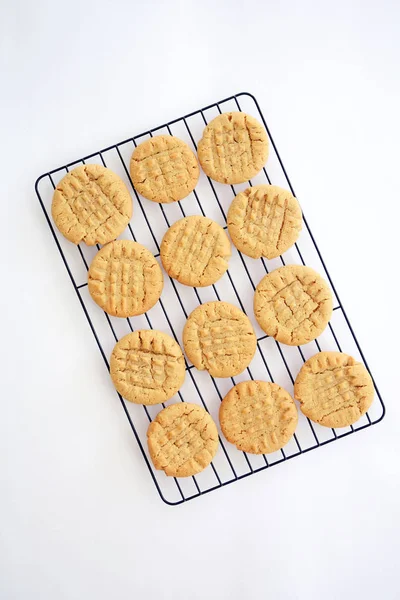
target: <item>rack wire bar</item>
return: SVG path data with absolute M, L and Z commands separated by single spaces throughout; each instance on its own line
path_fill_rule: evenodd
M 210 216 L 226 229 L 226 213 L 232 198 L 248 186 L 271 182 L 294 191 L 270 131 L 255 97 L 251 94 L 243 92 L 224 99 L 47 172 L 37 178 L 35 189 L 47 222 L 106 366 L 115 342 L 127 333 L 140 328 L 151 328 L 165 330 L 179 343 L 186 318 L 195 307 L 204 302 L 217 299 L 232 302 L 246 312 L 252 321 L 257 337 L 257 352 L 251 364 L 240 376 L 223 379 L 216 379 L 196 369 L 186 360 L 187 377 L 182 388 L 168 404 L 183 401 L 196 402 L 209 411 L 218 425 L 219 404 L 232 385 L 244 380 L 259 379 L 278 382 L 292 394 L 294 380 L 301 366 L 310 356 L 322 350 L 337 350 L 347 352 L 364 363 L 369 368 L 307 221 L 303 213 L 304 227 L 297 244 L 278 259 L 251 260 L 233 248 L 229 269 L 220 281 L 207 288 L 187 288 L 166 275 L 163 293 L 158 303 L 144 315 L 126 319 L 111 317 L 100 309 L 90 298 L 87 283 L 88 266 L 99 247 L 91 248 L 82 243 L 77 247 L 63 238 L 54 225 L 50 216 L 52 196 L 57 183 L 70 169 L 80 164 L 97 163 L 110 168 L 120 176 L 132 192 L 134 204 L 134 218 L 120 237 L 135 240 L 147 246 L 159 261 L 161 239 L 166 230 L 174 221 L 187 215 L 198 214 Z M 141 197 L 132 185 L 128 165 L 134 147 L 155 134 L 175 135 L 186 141 L 195 151 L 205 125 L 218 114 L 232 110 L 250 113 L 264 124 L 270 141 L 270 157 L 263 171 L 246 184 L 232 186 L 215 183 L 202 172 L 196 189 L 184 200 L 168 205 L 156 204 Z M 374 380 L 376 397 L 368 413 L 351 427 L 338 429 L 329 429 L 312 422 L 299 412 L 299 425 L 293 438 L 282 450 L 266 456 L 251 455 L 239 451 L 220 436 L 219 450 L 210 467 L 194 477 L 181 479 L 171 478 L 154 469 L 148 453 L 146 438 L 147 426 L 161 408 L 132 405 L 117 394 L 156 488 L 163 501 L 171 505 L 177 505 L 264 470 L 378 423 L 385 416 L 385 406 Z M 334 302 L 332 318 L 326 330 L 315 341 L 300 347 L 289 347 L 275 341 L 259 328 L 252 311 L 254 289 L 264 275 L 279 266 L 292 263 L 309 265 L 325 276 L 331 286 Z

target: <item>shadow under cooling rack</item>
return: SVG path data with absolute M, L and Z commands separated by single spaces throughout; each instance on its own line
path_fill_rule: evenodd
M 127 319 L 114 318 L 101 311 L 90 298 L 87 287 L 88 266 L 99 247 L 75 246 L 66 240 L 54 226 L 51 217 L 51 203 L 54 190 L 61 178 L 72 168 L 82 164 L 97 163 L 110 168 L 121 177 L 132 193 L 134 205 L 134 214 L 131 222 L 120 238 L 134 239 L 149 248 L 159 260 L 160 242 L 167 228 L 182 216 L 200 214 L 212 218 L 226 229 L 226 214 L 233 197 L 249 185 L 272 183 L 294 191 L 265 120 L 254 96 L 247 93 L 239 93 L 156 127 L 45 173 L 36 181 L 35 189 L 54 239 L 105 363 L 109 369 L 108 358 L 116 341 L 131 331 L 142 328 L 160 329 L 170 334 L 180 343 L 183 327 L 189 313 L 201 303 L 221 298 L 238 306 L 251 318 L 257 337 L 257 350 L 254 359 L 244 373 L 232 378 L 216 379 L 186 363 L 187 376 L 180 392 L 166 404 L 183 401 L 196 402 L 208 410 L 219 427 L 218 413 L 220 402 L 232 385 L 247 379 L 273 380 L 293 394 L 293 382 L 304 361 L 320 350 L 339 350 L 350 354 L 368 366 L 305 217 L 303 230 L 297 243 L 281 257 L 272 260 L 247 258 L 233 247 L 229 270 L 216 284 L 207 288 L 189 288 L 166 276 L 163 293 L 158 303 L 144 315 Z M 129 163 L 132 152 L 136 145 L 155 134 L 171 134 L 183 139 L 195 152 L 206 123 L 222 112 L 242 110 L 263 122 L 270 140 L 270 155 L 266 167 L 248 183 L 232 186 L 220 184 L 211 180 L 202 172 L 196 189 L 182 201 L 165 205 L 150 202 L 138 195 L 133 187 L 129 174 Z M 210 467 L 195 477 L 176 479 L 154 469 L 148 454 L 146 438 L 147 426 L 161 408 L 133 405 L 118 396 L 154 483 L 162 499 L 169 505 L 179 504 L 237 481 L 369 427 L 382 419 L 385 413 L 383 401 L 375 384 L 376 397 L 369 412 L 353 426 L 336 430 L 323 427 L 311 422 L 300 411 L 298 428 L 291 441 L 280 451 L 267 455 L 251 455 L 239 451 L 220 436 L 219 450 Z M 302 347 L 288 347 L 263 334 L 254 318 L 252 307 L 255 286 L 268 271 L 286 264 L 307 264 L 325 276 L 331 287 L 334 300 L 334 311 L 329 325 L 318 339 Z

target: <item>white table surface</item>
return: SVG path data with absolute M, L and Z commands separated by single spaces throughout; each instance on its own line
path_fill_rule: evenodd
M 398 599 L 400 474 L 398 313 L 399 163 L 399 4 L 391 0 L 376 2 L 207 2 L 76 2 L 4 0 L 0 6 L 1 91 L 0 96 L 0 176 L 2 286 L 0 460 L 1 464 L 0 597 L 6 599 L 204 599 Z M 289 174 L 386 403 L 387 417 L 377 426 L 184 505 L 170 507 L 160 501 L 115 395 L 111 393 L 102 360 L 44 219 L 32 186 L 41 172 L 239 91 L 254 92 L 270 125 Z

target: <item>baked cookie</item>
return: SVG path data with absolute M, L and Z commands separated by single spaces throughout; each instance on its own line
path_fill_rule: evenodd
M 300 408 L 305 416 L 321 425 L 334 428 L 348 426 L 354 423 L 367 412 L 373 400 L 374 394 L 374 388 L 372 380 L 365 366 L 350 356 L 340 352 L 320 352 L 305 362 L 295 380 L 294 391 L 295 398 L 300 402 Z
M 167 476 L 186 477 L 194 475 L 205 469 L 211 462 L 217 452 L 218 444 L 218 433 L 216 425 L 210 415 L 201 407 L 195 404 L 183 402 L 171 405 L 159 412 L 154 421 L 150 423 L 147 434 L 149 451 L 155 468 L 163 470 Z
M 253 258 L 265 257 L 269 259 L 275 258 L 287 251 L 296 241 L 302 228 L 302 213 L 297 199 L 288 191 L 277 186 L 267 185 L 252 186 L 240 193 L 234 198 L 228 211 L 227 218 L 228 230 L 233 243 L 239 251 Z
M 139 243 L 128 240 L 117 240 L 104 246 L 95 256 L 90 266 L 88 274 L 88 287 L 93 300 L 108 314 L 119 317 L 128 317 L 143 314 L 157 302 L 161 294 L 163 286 L 163 277 L 161 269 L 153 254 Z
M 221 428 L 227 440 L 236 445 L 239 450 L 250 453 L 259 454 L 266 454 L 274 452 L 285 446 L 294 433 L 298 420 L 297 410 L 293 399 L 288 392 L 277 384 L 263 381 L 245 381 L 236 385 L 230 390 L 221 403 L 219 415 Z
M 214 377 L 230 377 L 241 373 L 250 363 L 256 351 L 257 341 L 251 322 L 245 314 L 235 306 L 226 302 L 216 301 L 200 305 L 188 316 L 183 332 L 183 339 L 184 349 L 191 362 L 200 370 L 206 370 Z
M 161 243 L 160 254 L 164 268 L 169 275 L 181 283 L 189 286 L 198 287 L 208 286 L 219 280 L 228 268 L 228 260 L 231 255 L 231 248 L 229 239 L 222 227 L 212 220 L 206 217 L 196 215 L 183 218 L 174 223 L 166 232 Z
M 174 396 L 183 384 L 185 377 L 185 361 L 180 347 L 174 339 L 161 331 L 151 330 L 137 330 L 127 335 L 117 342 L 111 355 L 110 364 L 110 375 L 117 390 L 125 399 L 137 404 L 151 405 L 165 402 Z
M 100 165 L 92 164 L 87 164 L 74 169 L 61 180 L 54 191 L 51 210 L 53 219 L 60 232 L 71 242 L 78 245 L 82 240 L 88 245 L 105 244 L 115 239 L 124 231 L 132 216 L 132 199 L 123 181 L 112 171 Z
M 263 330 L 278 341 L 286 344 L 296 346 L 308 343 L 320 335 L 327 325 L 332 313 L 332 294 L 326 281 L 311 268 L 299 265 L 289 265 L 277 269 L 268 274 L 261 280 L 256 289 L 254 299 L 254 310 L 257 321 Z
M 253 117 L 241 112 L 230 112 L 219 115 L 208 124 L 204 130 L 202 139 L 198 142 L 198 158 L 205 173 L 212 179 L 221 183 L 234 184 L 245 182 L 253 177 L 262 169 L 268 158 L 269 146 L 267 135 L 263 126 Z
M 183 199 L 193 191 L 198 181 L 200 172 L 198 163 L 195 155 L 186 143 L 178 138 L 167 135 L 161 135 L 146 140 L 135 148 L 130 161 L 130 173 L 133 184 L 137 191 L 147 199 L 160 203 L 170 203 Z

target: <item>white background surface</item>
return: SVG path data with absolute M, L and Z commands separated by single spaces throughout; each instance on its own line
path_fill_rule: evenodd
M 0 597 L 6 599 L 204 599 L 275 599 L 398 598 L 400 473 L 399 462 L 398 328 L 398 216 L 400 11 L 398 2 L 201 2 L 4 2 L 0 3 L 1 259 L 1 396 L 0 439 L 1 486 L 0 501 Z M 289 174 L 387 405 L 387 416 L 380 425 L 179 507 L 169 507 L 160 501 L 110 383 L 100 355 L 35 197 L 33 183 L 41 172 L 239 91 L 254 92 L 268 121 Z

